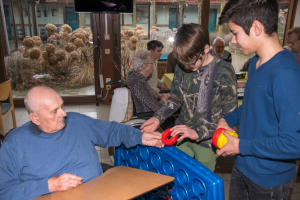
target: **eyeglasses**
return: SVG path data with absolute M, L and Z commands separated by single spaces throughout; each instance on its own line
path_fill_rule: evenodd
M 195 65 L 200 58 L 200 56 L 204 54 L 204 51 L 200 52 L 198 56 L 197 55 L 197 59 L 191 64 L 194 65 Z

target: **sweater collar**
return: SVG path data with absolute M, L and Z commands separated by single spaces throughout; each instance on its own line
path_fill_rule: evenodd
M 30 130 L 37 135 L 39 135 L 43 132 L 38 126 L 31 122 L 30 121 L 29 128 Z

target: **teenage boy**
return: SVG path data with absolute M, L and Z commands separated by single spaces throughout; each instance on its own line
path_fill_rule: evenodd
M 168 90 L 168 89 L 164 83 L 159 79 L 158 80 L 157 68 L 157 64 L 156 60 L 160 58 L 162 54 L 163 44 L 159 41 L 155 40 L 151 40 L 151 41 L 147 43 L 147 48 L 149 52 L 150 50 L 150 56 L 152 60 L 153 63 L 155 63 L 154 66 L 152 74 L 149 76 L 148 81 L 148 82 L 154 91 L 159 92 L 158 87 L 162 90 Z
M 209 32 L 199 24 L 188 24 L 181 27 L 175 37 L 173 53 L 174 57 L 179 63 L 175 69 L 174 78 L 172 84 L 169 98 L 161 109 L 154 114 L 154 116 L 144 123 L 141 127 L 142 131 L 154 130 L 168 117 L 180 108 L 181 108 L 179 116 L 175 123 L 177 125 L 171 128 L 171 136 L 182 135 L 175 146 L 200 162 L 214 172 L 217 155 L 213 149 L 211 139 L 217 125 L 218 120 L 237 107 L 236 78 L 235 72 L 231 64 L 209 54 Z
M 217 128 L 224 128 L 228 130 L 233 131 L 230 127 L 239 125 L 238 133 L 239 137 L 235 138 L 224 132 L 223 133 L 228 139 L 227 143 L 221 150 L 217 150 L 217 154 L 225 156 L 230 155 L 236 155 L 236 161 L 233 167 L 231 179 L 230 194 L 230 199 L 234 200 L 247 199 L 286 199 L 293 184 L 292 180 L 295 173 L 295 158 L 299 158 L 300 154 L 300 106 L 299 102 L 300 96 L 300 69 L 297 61 L 288 50 L 284 50 L 279 42 L 277 33 L 278 13 L 278 5 L 277 1 L 271 0 L 230 0 L 225 6 L 219 21 L 219 24 L 227 23 L 233 35 L 231 42 L 237 46 L 246 55 L 257 53 L 251 60 L 248 72 L 248 79 L 246 87 L 242 106 L 227 115 L 219 121 Z

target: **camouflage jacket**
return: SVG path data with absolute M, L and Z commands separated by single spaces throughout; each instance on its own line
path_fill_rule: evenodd
M 201 66 L 196 72 L 187 73 L 177 66 L 175 70 L 174 77 L 171 88 L 170 96 L 164 106 L 153 115 L 162 123 L 167 118 L 181 107 L 180 114 L 176 121 L 176 125 L 185 125 L 195 130 L 199 136 L 199 145 L 207 148 L 211 148 L 211 139 L 220 118 L 237 108 L 237 84 L 235 72 L 231 64 L 216 57 L 207 65 Z M 206 76 L 202 81 L 203 74 L 211 69 L 215 70 L 214 76 Z M 199 94 L 200 89 L 202 92 Z M 205 87 L 209 85 L 211 87 Z

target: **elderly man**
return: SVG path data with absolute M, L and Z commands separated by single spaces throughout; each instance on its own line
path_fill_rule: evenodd
M 287 45 L 291 48 L 290 51 L 297 59 L 299 64 L 300 64 L 300 27 L 295 27 L 291 29 L 287 32 Z
M 165 84 L 160 80 L 158 78 L 157 68 L 157 64 L 156 60 L 160 58 L 162 54 L 163 45 L 160 41 L 156 40 L 151 40 L 151 41 L 147 43 L 147 48 L 150 53 L 150 56 L 154 65 L 153 71 L 151 75 L 148 78 L 148 82 L 154 91 L 157 92 L 159 91 L 158 87 L 162 90 L 168 90 L 168 89 Z
M 209 52 L 210 54 L 230 63 L 232 63 L 232 57 L 231 53 L 224 49 L 225 47 L 225 41 L 220 37 L 216 37 L 213 42 L 212 47 Z
M 88 117 L 84 115 L 76 113 L 65 113 L 63 105 L 63 101 L 58 93 L 50 88 L 41 86 L 33 88 L 29 91 L 25 98 L 25 106 L 29 113 L 29 117 L 31 121 L 15 129 L 8 134 L 0 150 L 0 199 L 32 199 L 48 193 L 67 190 L 97 177 L 103 173 L 95 147 L 97 145 L 102 147 L 117 146 L 123 143 L 128 147 L 131 147 L 140 144 L 159 147 L 163 147 L 160 133 L 143 133 L 139 130 L 132 127 L 112 122 L 106 122 Z

